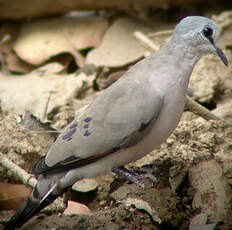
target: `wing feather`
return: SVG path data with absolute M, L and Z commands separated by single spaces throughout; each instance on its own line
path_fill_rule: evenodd
M 114 152 L 112 150 L 124 147 L 128 147 L 138 142 L 146 133 L 149 128 L 155 121 L 161 110 L 163 101 L 161 96 L 155 92 L 150 92 L 138 81 L 128 78 L 121 80 L 119 80 L 110 87 L 103 91 L 83 113 L 80 117 L 73 121 L 57 139 L 47 154 L 43 161 L 43 165 L 50 170 L 57 168 L 75 167 L 79 167 L 85 164 L 92 162 L 106 153 L 108 154 Z

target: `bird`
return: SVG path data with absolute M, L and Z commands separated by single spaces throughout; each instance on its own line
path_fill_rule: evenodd
M 29 197 L 5 226 L 3 230 L 11 230 L 19 228 L 38 212 L 60 196 L 77 181 L 86 178 L 94 177 L 112 172 L 125 176 L 136 182 L 136 176 L 125 169 L 125 165 L 141 158 L 162 144 L 171 134 L 178 124 L 183 113 L 188 85 L 194 67 L 201 57 L 211 54 L 217 55 L 227 67 L 228 61 L 225 55 L 218 45 L 220 34 L 219 28 L 213 20 L 200 16 L 189 16 L 182 19 L 177 25 L 171 38 L 162 48 L 134 65 L 117 81 L 101 92 L 85 110 L 63 131 L 52 145 L 48 153 L 35 164 L 31 171 L 39 178 L 37 184 Z

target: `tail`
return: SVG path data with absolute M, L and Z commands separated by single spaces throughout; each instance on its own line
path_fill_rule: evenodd
M 31 218 L 44 208 L 54 201 L 57 197 L 61 196 L 65 191 L 67 189 L 58 192 L 56 184 L 50 188 L 42 197 L 41 195 L 38 188 L 38 183 L 37 185 L 30 196 L 22 205 L 16 213 L 9 221 L 6 225 L 5 225 L 3 230 L 13 230 L 19 228 Z

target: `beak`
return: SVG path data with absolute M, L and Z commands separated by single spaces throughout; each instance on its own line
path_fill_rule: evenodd
M 210 43 L 214 46 L 216 54 L 217 54 L 222 61 L 226 66 L 228 65 L 228 61 L 225 55 L 221 49 L 215 44 L 212 38 L 212 37 L 207 38 L 209 39 Z
M 219 57 L 226 66 L 228 65 L 228 61 L 225 55 L 221 49 L 215 45 L 214 46 L 216 50 L 216 52 Z

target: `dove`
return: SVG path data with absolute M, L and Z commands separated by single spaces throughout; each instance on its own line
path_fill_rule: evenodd
M 83 179 L 109 173 L 113 171 L 134 181 L 138 181 L 135 175 L 126 170 L 123 166 L 141 158 L 162 144 L 170 135 L 178 124 L 184 109 L 186 94 L 191 74 L 196 64 L 203 56 L 211 54 L 217 55 L 225 65 L 228 65 L 228 60 L 218 45 L 220 34 L 218 26 L 211 20 L 205 17 L 191 16 L 183 19 L 178 23 L 170 40 L 159 50 L 134 65 L 117 81 L 101 93 L 59 136 L 53 144 L 47 154 L 36 163 L 31 171 L 39 178 L 36 186 L 29 197 L 5 226 L 4 230 L 11 230 L 19 228 L 33 216 L 60 196 L 77 181 Z

